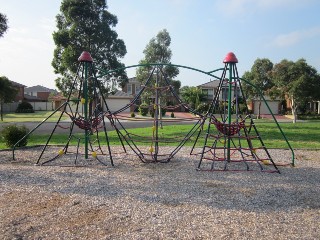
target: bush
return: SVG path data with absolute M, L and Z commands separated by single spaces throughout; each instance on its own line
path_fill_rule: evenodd
M 133 112 L 131 112 L 131 118 L 134 118 L 135 117 L 135 113 Z
M 203 114 L 207 112 L 209 108 L 210 104 L 208 103 L 202 103 L 198 105 L 196 109 L 197 112 L 201 114 Z
M 3 138 L 6 145 L 7 146 L 11 148 L 21 139 L 29 132 L 29 129 L 24 126 L 9 125 L 3 129 L 1 133 Z M 20 142 L 17 146 L 20 147 L 25 146 L 27 145 L 28 137 L 30 136 L 28 136 Z
M 148 106 L 146 103 L 142 103 L 139 107 L 139 111 L 140 115 L 145 116 L 148 114 L 148 109 L 149 111 Z
M 174 118 L 175 117 L 174 112 L 171 112 L 171 118 Z
M 16 113 L 34 113 L 34 110 L 31 104 L 28 102 L 22 101 L 24 102 L 19 103 L 19 104 L 16 110 Z
M 166 114 L 166 109 L 165 108 L 161 108 L 161 112 L 162 116 L 165 116 Z

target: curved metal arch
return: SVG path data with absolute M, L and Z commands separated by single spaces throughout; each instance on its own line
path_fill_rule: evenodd
M 187 66 L 175 64 L 167 63 L 148 63 L 146 64 L 140 64 L 123 67 L 111 70 L 106 70 L 98 68 L 95 68 L 98 70 L 104 73 L 101 75 L 96 76 L 98 77 L 102 77 L 109 74 L 123 70 L 131 68 L 141 67 L 158 66 L 169 66 L 182 68 L 187 69 L 205 74 L 212 77 L 219 79 L 221 78 L 217 76 L 212 74 L 214 72 L 220 71 L 224 69 L 225 68 L 220 68 L 210 71 L 207 72 L 199 69 Z

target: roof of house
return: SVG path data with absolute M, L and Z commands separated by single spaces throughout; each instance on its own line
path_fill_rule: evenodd
M 198 87 L 203 88 L 215 88 L 219 86 L 220 80 L 215 80 L 199 85 L 198 86 Z
M 52 89 L 39 85 L 35 85 L 37 86 L 27 87 L 25 88 L 25 92 L 58 92 L 54 89 Z
M 9 80 L 13 86 L 20 87 L 27 87 L 24 85 L 19 83 Z
M 109 93 L 108 98 L 132 98 L 133 96 L 133 95 L 126 93 L 120 90 L 116 91 L 114 94 L 110 94 Z

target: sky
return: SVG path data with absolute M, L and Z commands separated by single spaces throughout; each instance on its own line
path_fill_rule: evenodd
M 250 70 L 256 58 L 268 58 L 275 64 L 284 59 L 294 61 L 303 58 L 320 72 L 320 19 L 318 15 L 320 8 L 320 1 L 316 0 L 174 0 L 107 0 L 108 10 L 118 18 L 118 24 L 114 29 L 125 43 L 127 50 L 126 56 L 119 60 L 127 66 L 134 65 L 144 58 L 143 50 L 152 38 L 160 31 L 166 28 L 171 37 L 172 63 L 191 67 L 205 71 L 209 71 L 223 67 L 223 59 L 229 52 L 233 52 L 239 60 L 237 67 L 240 75 Z M 7 77 L 11 80 L 29 86 L 40 85 L 54 89 L 56 76 L 51 64 L 55 47 L 52 38 L 52 34 L 56 29 L 55 17 L 60 11 L 61 0 L 0 0 L 0 12 L 7 15 L 9 28 L 0 40 L 0 75 Z M 194 77 L 192 72 L 184 72 L 176 78 L 181 81 L 183 86 L 195 86 L 205 83 L 208 78 Z M 127 75 L 134 78 L 134 71 L 129 70 Z

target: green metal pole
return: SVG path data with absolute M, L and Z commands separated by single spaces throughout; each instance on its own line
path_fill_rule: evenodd
M 88 62 L 84 62 L 85 77 L 83 83 L 83 98 L 85 99 L 84 108 L 84 116 L 86 123 L 88 120 L 88 84 L 87 80 L 88 76 Z M 88 133 L 89 133 L 87 129 L 85 129 L 85 159 L 88 159 L 88 147 L 89 137 Z
M 231 122 L 232 108 L 231 101 L 232 103 L 232 80 L 233 82 L 232 74 L 233 64 L 235 63 L 229 63 L 229 77 L 228 94 L 228 126 L 231 126 Z M 230 151 L 231 141 L 230 136 L 228 136 L 227 143 L 227 160 L 230 161 Z

